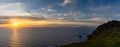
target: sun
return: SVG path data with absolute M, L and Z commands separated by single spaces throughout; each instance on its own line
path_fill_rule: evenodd
M 20 26 L 21 25 L 17 22 L 13 22 L 13 23 L 6 24 L 6 27 L 15 28 L 19 28 Z
M 18 27 L 19 24 L 16 22 L 12 24 L 14 27 Z

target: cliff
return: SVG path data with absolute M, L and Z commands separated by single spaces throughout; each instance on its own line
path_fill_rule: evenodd
M 61 47 L 120 47 L 120 21 L 112 20 L 114 21 L 110 21 L 107 23 L 105 23 L 99 26 L 94 30 L 92 34 L 88 36 L 88 40 L 86 42 L 74 43 L 67 45 Z

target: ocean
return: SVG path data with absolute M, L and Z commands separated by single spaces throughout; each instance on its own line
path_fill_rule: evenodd
M 72 43 L 77 42 L 81 42 L 86 40 L 87 38 L 86 36 L 92 33 L 92 31 L 96 28 L 94 27 L 81 26 L 79 27 L 31 27 L 19 28 L 13 29 L 15 28 L 7 28 L 3 27 L 5 28 L 1 27 L 0 30 L 0 47 L 54 47 L 63 45 Z M 79 37 L 80 35 L 81 37 L 81 38 Z

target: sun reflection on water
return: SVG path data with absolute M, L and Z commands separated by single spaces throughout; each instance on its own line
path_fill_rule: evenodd
M 12 42 L 11 47 L 20 47 L 20 42 L 18 32 L 16 28 L 15 28 L 13 32 L 12 39 L 12 40 L 11 44 Z

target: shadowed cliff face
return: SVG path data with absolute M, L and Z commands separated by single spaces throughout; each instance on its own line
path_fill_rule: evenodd
M 88 36 L 88 40 L 84 42 L 74 43 L 68 45 L 62 46 L 65 47 L 120 47 L 120 21 L 112 20 L 114 21 L 110 21 L 99 26 L 94 30 L 92 34 Z

